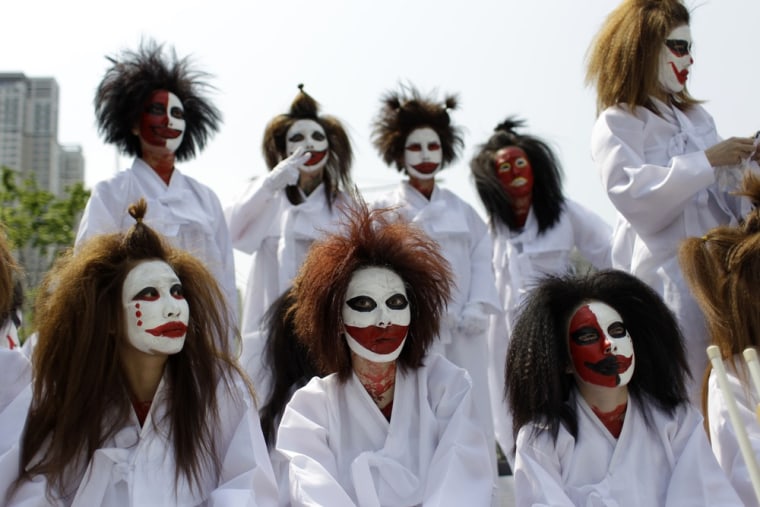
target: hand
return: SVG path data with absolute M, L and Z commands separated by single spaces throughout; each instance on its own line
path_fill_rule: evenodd
M 756 161 L 760 154 L 755 152 L 754 138 L 750 137 L 731 137 L 705 150 L 705 154 L 711 166 L 715 167 L 740 164 L 751 155 Z
M 458 322 L 457 328 L 459 332 L 470 336 L 484 333 L 488 328 L 489 320 L 489 316 L 483 309 L 483 305 L 480 303 L 468 303 L 463 309 Z
M 303 149 L 303 147 L 298 147 L 293 154 L 278 163 L 267 176 L 264 184 L 271 190 L 279 190 L 284 188 L 289 185 L 294 185 L 298 182 L 299 174 L 299 167 L 309 160 L 310 154 Z

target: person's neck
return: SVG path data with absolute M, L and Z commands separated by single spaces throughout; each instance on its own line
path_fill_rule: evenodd
M 306 196 L 310 195 L 323 181 L 323 170 L 319 170 L 311 173 L 300 170 L 298 182 L 298 186 Z
M 140 402 L 152 400 L 155 395 L 163 374 L 167 359 L 167 356 L 163 355 L 148 354 L 138 350 L 129 345 L 122 346 L 122 365 L 128 384 L 131 393 L 135 400 Z
M 410 185 L 418 191 L 429 200 L 430 200 L 433 191 L 435 186 L 435 178 L 425 179 L 421 179 L 409 176 L 409 181 Z
M 600 412 L 605 413 L 611 412 L 622 405 L 627 404 L 628 398 L 628 391 L 627 386 L 607 387 L 600 386 L 581 381 L 577 382 L 579 392 L 588 405 Z
M 384 408 L 393 401 L 395 384 L 396 368 L 396 362 L 394 361 L 383 363 L 372 362 L 361 357 L 352 352 L 352 363 L 354 371 L 362 384 L 370 396 L 380 409 Z
M 144 153 L 142 159 L 147 165 L 149 165 L 164 182 L 168 186 L 174 170 L 175 154 L 171 153 L 161 155 L 150 153 Z

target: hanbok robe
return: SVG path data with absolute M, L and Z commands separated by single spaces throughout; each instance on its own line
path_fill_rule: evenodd
M 472 385 L 467 373 L 436 353 L 425 357 L 423 367 L 405 372 L 397 370 L 391 419 L 386 419 L 354 373 L 345 383 L 339 383 L 336 373 L 323 378 L 316 377 L 294 394 L 283 415 L 277 439 L 277 450 L 289 461 L 289 481 L 290 499 L 293 506 L 361 507 L 434 505 L 439 506 L 490 506 L 494 495 L 494 481 L 488 458 L 493 452 L 481 429 L 473 419 L 471 399 Z
M 297 205 L 290 204 L 284 189 L 273 192 L 264 186 L 265 178 L 256 178 L 236 202 L 226 207 L 225 212 L 233 246 L 237 250 L 253 256 L 243 303 L 242 322 L 242 332 L 244 336 L 258 330 L 262 316 L 279 296 L 287 290 L 301 265 L 312 242 L 321 236 L 335 231 L 342 216 L 342 211 L 350 201 L 346 193 L 338 193 L 330 208 L 322 183 L 307 196 L 302 193 L 304 201 Z
M 748 209 L 749 203 L 731 193 L 737 189 L 740 178 L 735 168 L 713 168 L 708 161 L 704 151 L 720 141 L 712 117 L 698 104 L 687 111 L 681 111 L 653 98 L 663 116 L 659 116 L 644 107 L 636 107 L 631 114 L 624 105 L 610 107 L 599 115 L 592 132 L 592 156 L 599 170 L 609 198 L 625 220 L 618 221 L 618 227 L 629 227 L 628 232 L 616 235 L 616 239 L 633 245 L 630 261 L 630 272 L 652 287 L 675 314 L 686 340 L 687 358 L 694 379 L 690 387 L 692 401 L 698 404 L 701 376 L 707 365 L 705 350 L 709 340 L 704 318 L 683 277 L 678 261 L 677 251 L 682 240 L 688 237 L 700 237 L 715 226 L 736 224 Z
M 26 416 L 31 400 L 31 364 L 20 348 L 10 349 L 0 346 L 0 503 L 2 503 L 5 494 L 13 481 L 18 475 L 20 458 L 19 447 L 20 438 L 25 424 Z
M 711 446 L 717 460 L 746 506 L 758 506 L 760 503 L 755 495 L 746 463 L 739 447 L 736 430 L 729 416 L 725 397 L 718 384 L 715 371 L 711 371 L 708 382 L 707 393 L 707 416 Z M 752 386 L 748 371 L 744 365 L 744 358 L 737 354 L 734 361 L 740 367 L 739 374 L 728 360 L 724 362 L 731 392 L 736 402 L 742 425 L 746 430 L 756 462 L 760 462 L 760 424 L 757 418 L 756 411 L 760 398 Z M 743 383 L 740 379 L 740 374 L 744 379 Z
M 225 295 L 227 304 L 237 323 L 237 294 L 232 246 L 221 205 L 217 195 L 208 187 L 174 169 L 168 186 L 141 158 L 136 158 L 131 168 L 122 171 L 111 178 L 100 182 L 93 188 L 79 225 L 76 240 L 77 245 L 86 239 L 99 234 L 127 231 L 135 222 L 128 212 L 128 207 L 142 197 L 147 201 L 148 207 L 144 222 L 167 239 L 176 247 L 186 250 L 203 262 L 216 279 Z
M 473 382 L 473 401 L 477 417 L 491 447 L 495 448 L 488 379 L 488 356 L 487 333 L 468 335 L 459 331 L 457 325 L 463 309 L 469 303 L 479 303 L 485 314 L 490 315 L 500 313 L 502 309 L 496 289 L 492 264 L 492 242 L 485 222 L 471 206 L 455 194 L 439 185 L 435 185 L 429 200 L 407 181 L 403 181 L 393 192 L 379 198 L 370 205 L 374 208 L 399 207 L 397 211 L 404 219 L 420 227 L 441 246 L 441 253 L 450 264 L 454 278 L 453 290 L 447 306 L 447 314 L 441 321 L 440 337 L 433 346 L 433 350 L 440 353 L 452 362 L 468 371 Z M 492 456 L 493 469 L 496 476 L 495 451 Z
M 559 221 L 551 228 L 539 235 L 537 218 L 531 208 L 524 226 L 520 231 L 513 232 L 501 222 L 496 221 L 491 231 L 493 242 L 493 264 L 496 282 L 504 313 L 492 316 L 489 331 L 489 375 L 491 402 L 496 438 L 511 466 L 513 461 L 514 436 L 512 430 L 512 418 L 504 397 L 505 363 L 509 341 L 520 304 L 539 278 L 545 275 L 562 275 L 572 270 L 571 254 L 575 248 L 596 269 L 611 268 L 611 249 L 612 229 L 607 222 L 590 210 L 572 200 L 566 199 Z
M 672 506 L 742 506 L 741 502 L 710 450 L 700 413 L 690 404 L 683 404 L 671 415 L 650 403 L 651 420 L 648 425 L 637 401 L 630 396 L 621 433 L 618 439 L 614 438 L 578 392 L 570 398 L 578 418 L 578 435 L 575 439 L 562 424 L 555 444 L 548 430 L 530 424 L 522 427 L 518 434 L 514 486 L 517 505 L 550 506 L 605 506 L 609 507 Z M 538 435 L 531 435 L 538 428 Z
M 191 488 L 183 474 L 179 476 L 175 491 L 175 468 L 174 452 L 163 421 L 168 407 L 165 398 L 169 393 L 162 380 L 144 424 L 140 426 L 136 415 L 132 412 L 128 421 L 95 452 L 78 484 L 70 488 L 76 493 L 73 499 L 56 498 L 53 505 L 92 506 L 189 506 L 202 505 L 225 506 L 278 506 L 278 492 L 271 464 L 263 438 L 253 401 L 241 381 L 234 383 L 230 393 L 221 384 L 217 390 L 219 409 L 219 423 L 215 430 L 216 445 L 220 463 L 220 476 L 216 476 L 208 465 L 202 469 L 200 491 Z M 46 478 L 39 476 L 23 483 L 8 505 L 50 505 L 45 495 Z

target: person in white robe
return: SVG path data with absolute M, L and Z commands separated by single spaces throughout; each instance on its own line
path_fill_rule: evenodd
M 576 271 L 574 255 L 578 254 L 594 269 L 611 268 L 611 250 L 612 228 L 602 218 L 582 205 L 565 197 L 563 193 L 561 164 L 549 145 L 539 138 L 519 131 L 525 122 L 510 116 L 497 126 L 489 139 L 477 149 L 470 163 L 478 194 L 488 215 L 493 245 L 492 260 L 496 283 L 504 313 L 492 316 L 488 332 L 489 361 L 488 369 L 492 409 L 496 438 L 510 465 L 514 466 L 511 416 L 504 395 L 506 353 L 516 314 L 524 297 L 542 275 L 559 274 Z
M 677 259 L 678 245 L 684 238 L 701 235 L 717 225 L 737 223 L 748 210 L 748 203 L 732 193 L 738 188 L 743 161 L 758 157 L 751 137 L 737 137 L 721 140 L 712 117 L 688 92 L 686 83 L 693 60 L 689 10 L 680 0 L 658 1 L 625 0 L 609 15 L 590 47 L 586 81 L 596 87 L 598 116 L 591 135 L 591 153 L 608 196 L 619 214 L 613 249 L 613 267 L 630 271 L 655 289 L 676 314 L 687 342 L 687 352 L 694 379 L 689 388 L 692 401 L 698 406 L 701 374 L 707 366 L 707 357 L 704 352 L 708 339 L 704 318 L 684 281 Z
M 174 248 L 143 222 L 147 204 L 142 199 L 128 209 L 137 223 L 127 232 L 96 236 L 74 252 L 60 258 L 46 278 L 38 302 L 38 343 L 34 351 L 35 380 L 14 483 L 9 491 L 8 505 L 140 506 L 145 505 L 278 505 L 277 485 L 256 414 L 253 388 L 237 362 L 220 342 L 230 331 L 230 313 L 216 304 L 222 296 L 218 283 L 205 266 L 190 253 Z
M 340 218 L 340 210 L 350 202 L 350 194 L 353 190 L 350 173 L 353 156 L 349 138 L 341 122 L 334 116 L 319 114 L 319 104 L 299 86 L 300 90 L 288 112 L 275 117 L 266 125 L 262 147 L 269 172 L 264 176 L 256 177 L 236 201 L 225 207 L 225 213 L 234 249 L 253 256 L 243 300 L 242 327 L 244 340 L 258 330 L 264 313 L 290 285 L 311 243 L 321 235 L 334 230 Z
M 584 275 L 549 275 L 529 294 L 515 324 L 507 360 L 507 385 L 516 442 L 514 484 L 516 505 L 612 505 L 621 506 L 660 505 L 738 506 L 742 504 L 711 451 L 698 410 L 689 402 L 686 384 L 688 369 L 682 336 L 672 313 L 653 289 L 632 275 L 619 270 L 604 270 Z
M 78 227 L 75 243 L 77 248 L 86 240 L 99 234 L 127 231 L 133 222 L 126 209 L 138 199 L 143 198 L 150 204 L 146 222 L 176 246 L 190 252 L 201 260 L 212 273 L 223 289 L 226 307 L 231 308 L 236 322 L 238 300 L 235 282 L 233 251 L 221 204 L 215 192 L 195 179 L 180 173 L 174 162 L 189 160 L 204 148 L 209 137 L 219 129 L 221 114 L 203 93 L 210 86 L 203 80 L 205 74 L 193 68 L 188 57 L 178 59 L 173 49 L 167 54 L 162 45 L 147 40 L 136 52 L 127 50 L 110 58 L 111 65 L 97 88 L 95 102 L 97 125 L 106 142 L 114 144 L 122 154 L 135 157 L 131 167 L 97 183 L 92 190 Z
M 409 179 L 401 181 L 396 189 L 373 200 L 372 208 L 394 208 L 401 219 L 417 224 L 439 244 L 442 254 L 452 266 L 454 285 L 445 315 L 440 325 L 440 339 L 434 346 L 434 350 L 469 372 L 473 382 L 473 399 L 478 420 L 494 449 L 491 461 L 496 476 L 496 453 L 487 368 L 488 360 L 487 332 L 490 316 L 502 312 L 491 263 L 492 243 L 486 224 L 474 208 L 453 192 L 436 183 L 436 174 L 456 160 L 463 145 L 461 129 L 452 122 L 449 113 L 457 107 L 456 97 L 450 94 L 440 103 L 433 96 L 425 97 L 412 86 L 389 92 L 381 99 L 382 107 L 373 123 L 373 143 L 386 164 L 405 174 Z
M 757 411 L 760 394 L 751 381 L 748 365 L 742 355 L 745 350 L 751 348 L 757 349 L 760 344 L 760 316 L 756 299 L 757 274 L 760 269 L 760 210 L 754 208 L 739 226 L 721 226 L 712 229 L 700 238 L 690 238 L 684 241 L 679 250 L 679 259 L 686 280 L 705 314 L 712 344 L 717 345 L 720 350 L 728 380 L 728 393 L 722 391 L 715 371 L 711 368 L 702 400 L 713 452 L 746 506 L 760 506 L 760 499 L 756 495 L 751 479 L 751 469 L 740 449 L 738 431 L 730 416 L 727 399 L 734 398 L 742 425 L 750 443 L 752 458 L 756 465 L 760 459 L 760 424 Z M 750 173 L 744 180 L 742 192 L 752 202 L 760 202 L 760 177 Z
M 0 230 L 0 451 L 0 504 L 18 472 L 19 452 L 19 440 L 22 433 L 27 412 L 31 398 L 31 364 L 18 346 L 17 313 L 23 300 L 23 294 L 20 290 L 19 275 L 21 270 L 13 256 L 4 233 Z
M 497 495 L 489 457 L 493 451 L 474 413 L 470 375 L 431 350 L 452 287 L 452 272 L 436 243 L 414 224 L 404 223 L 385 210 L 369 211 L 363 204 L 355 209 L 345 231 L 314 243 L 294 283 L 294 325 L 297 338 L 307 346 L 318 367 L 329 375 L 315 378 L 294 393 L 283 414 L 278 431 L 276 449 L 287 461 L 289 494 L 292 505 L 370 506 L 389 505 L 491 505 Z

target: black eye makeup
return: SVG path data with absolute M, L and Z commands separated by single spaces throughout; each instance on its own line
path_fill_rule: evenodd
M 680 57 L 686 56 L 691 53 L 691 44 L 689 41 L 680 39 L 669 39 L 665 41 L 665 44 L 675 56 Z
M 352 309 L 359 312 L 370 312 L 376 308 L 377 306 L 376 302 L 371 298 L 367 296 L 361 295 L 363 296 L 357 296 L 348 300 L 346 304 Z

